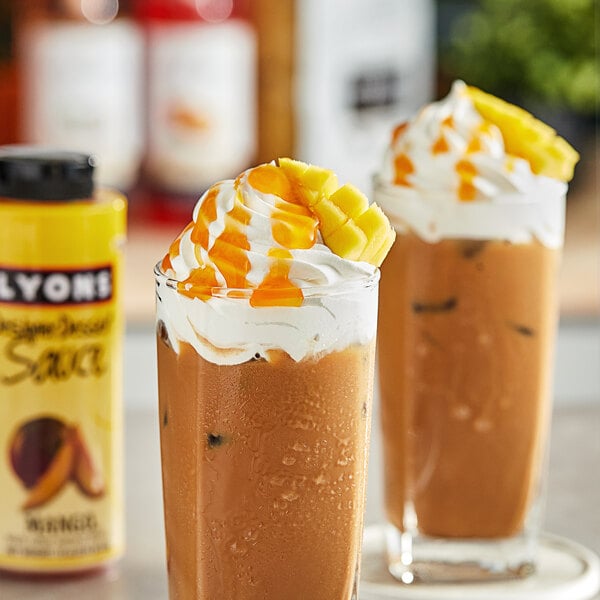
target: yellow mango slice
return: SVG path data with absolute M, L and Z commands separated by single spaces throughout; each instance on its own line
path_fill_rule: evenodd
M 368 209 L 355 219 L 356 224 L 366 233 L 368 233 L 371 238 L 380 238 L 384 236 L 390 228 L 390 224 L 387 218 L 381 209 L 377 204 L 372 204 Z
M 320 223 L 319 228 L 324 239 L 342 227 L 348 220 L 348 218 L 342 210 L 334 204 L 327 198 L 322 198 L 319 202 L 311 207 L 311 209 L 318 218 Z
M 386 216 L 377 205 L 369 205 L 367 197 L 353 185 L 347 184 L 339 187 L 337 176 L 330 170 L 287 158 L 279 158 L 278 164 L 290 181 L 302 189 L 300 196 L 310 210 L 319 220 L 319 229 L 324 243 L 337 255 L 348 260 L 363 260 L 379 267 L 395 238 L 395 233 Z
M 339 186 L 337 177 L 332 171 L 319 167 L 310 164 L 302 177 L 302 181 L 305 187 L 311 190 L 318 191 L 322 196 L 329 197 Z
M 391 227 L 385 234 L 379 247 L 374 250 L 373 249 L 374 244 L 368 247 L 365 252 L 361 255 L 359 260 L 365 261 L 378 267 L 380 266 L 387 255 L 396 238 L 396 231 Z
M 330 196 L 330 200 L 337 206 L 350 218 L 354 219 L 363 213 L 368 209 L 369 205 L 367 197 L 357 188 L 351 184 L 346 184 L 337 190 Z
M 349 221 L 325 239 L 327 246 L 337 255 L 349 260 L 358 260 L 367 245 L 368 241 L 367 235 L 352 221 Z
M 302 176 L 308 167 L 306 163 L 288 158 L 279 158 L 277 161 L 279 167 L 283 169 L 286 175 L 293 177 L 294 179 L 301 180 Z
M 520 157 L 528 161 L 533 172 L 566 182 L 572 179 L 575 165 L 579 159 L 579 154 L 548 125 L 540 121 L 523 109 L 502 100 L 477 88 L 470 86 L 466 90 L 476 109 L 483 118 L 497 126 L 502 133 L 507 153 Z
M 337 189 L 338 185 L 337 176 L 330 170 L 288 158 L 280 158 L 278 161 L 279 166 L 290 179 L 302 187 L 305 192 L 305 198 L 309 206 L 316 204 L 323 196 L 327 197 Z

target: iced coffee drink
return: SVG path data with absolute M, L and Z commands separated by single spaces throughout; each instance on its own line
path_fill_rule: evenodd
M 376 198 L 396 228 L 399 235 L 382 271 L 378 361 L 381 386 L 383 444 L 385 461 L 385 507 L 389 523 L 388 548 L 391 572 L 406 583 L 417 579 L 435 581 L 520 576 L 532 571 L 534 542 L 539 523 L 539 498 L 550 412 L 553 349 L 557 315 L 556 276 L 563 236 L 566 187 L 578 155 L 553 131 L 520 109 L 457 81 L 447 99 L 424 108 L 413 120 L 395 129 L 384 169 L 376 179 Z
M 383 213 L 352 186 L 339 186 L 332 172 L 287 159 L 245 171 L 236 180 L 217 183 L 200 198 L 191 221 L 156 268 L 160 427 L 170 600 L 230 599 L 347 600 L 357 597 L 357 590 L 373 380 L 378 284 L 378 268 L 395 236 Z

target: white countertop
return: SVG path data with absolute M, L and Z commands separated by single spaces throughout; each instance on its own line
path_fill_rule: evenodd
M 127 411 L 126 429 L 127 509 L 127 550 L 124 559 L 112 571 L 96 576 L 70 580 L 37 582 L 0 578 L 0 600 L 167 600 L 166 572 L 164 562 L 163 530 L 157 417 L 153 409 Z M 555 411 L 552 436 L 545 530 L 571 538 L 600 554 L 600 405 L 589 406 L 560 406 Z M 378 424 L 374 424 L 367 504 L 366 525 L 382 521 L 381 496 L 381 466 Z

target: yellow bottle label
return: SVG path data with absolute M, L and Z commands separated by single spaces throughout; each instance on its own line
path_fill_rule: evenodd
M 95 566 L 122 553 L 123 540 L 121 362 L 122 319 L 119 308 L 120 242 L 124 236 L 125 206 L 123 198 L 107 196 L 101 201 L 56 205 L 36 213 L 36 205 L 26 203 L 0 206 L 0 218 L 6 218 L 23 236 L 28 222 L 37 232 L 28 250 L 14 234 L 13 244 L 0 244 L 0 568 L 33 571 L 66 571 Z M 78 243 L 65 244 L 64 238 Z

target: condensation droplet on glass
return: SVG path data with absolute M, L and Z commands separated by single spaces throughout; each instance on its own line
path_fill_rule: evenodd
M 478 418 L 473 422 L 473 426 L 475 430 L 479 433 L 487 433 L 493 428 L 493 424 L 491 420 L 486 418 Z
M 468 405 L 464 404 L 460 404 L 455 406 L 451 409 L 452 413 L 452 416 L 457 420 L 463 421 L 468 419 L 471 415 L 472 411 Z
M 292 449 L 295 451 L 300 452 L 309 452 L 310 450 L 309 446 L 304 443 L 298 442 L 293 445 Z
M 485 333 L 480 333 L 478 337 L 478 343 L 483 346 L 488 346 L 492 343 L 492 338 L 489 334 Z

